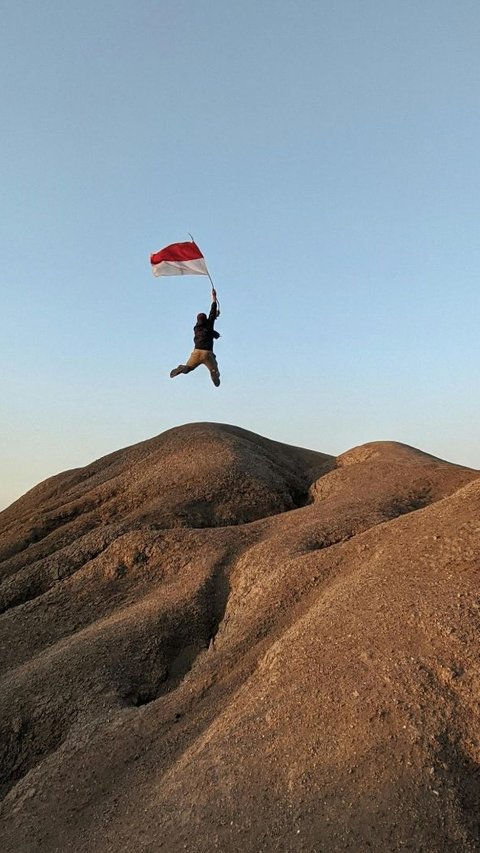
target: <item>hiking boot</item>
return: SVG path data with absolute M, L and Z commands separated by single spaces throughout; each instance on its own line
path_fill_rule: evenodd
M 179 365 L 178 367 L 170 371 L 170 378 L 173 378 L 183 372 L 184 365 Z
M 212 381 L 216 388 L 220 386 L 220 376 L 218 372 L 217 371 L 213 371 L 212 373 L 211 371 L 211 377 Z

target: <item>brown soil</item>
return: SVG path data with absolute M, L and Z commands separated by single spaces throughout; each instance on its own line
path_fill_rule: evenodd
M 440 853 L 480 851 L 480 589 L 480 472 L 456 466 L 395 442 L 371 443 L 334 457 L 273 442 L 233 426 L 193 423 L 44 482 L 0 514 L 0 769 L 1 773 L 0 848 L 5 853 L 117 853 L 121 851 L 252 851 L 306 851 L 320 853 L 408 850 Z

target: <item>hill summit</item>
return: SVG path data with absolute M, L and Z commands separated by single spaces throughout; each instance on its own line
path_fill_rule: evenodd
M 406 850 L 451 853 L 480 851 L 480 663 L 479 656 L 480 474 L 396 442 L 373 442 L 334 456 L 274 442 L 232 425 L 188 424 L 43 482 L 0 514 L 0 848 L 7 853 L 117 853 L 121 851 L 307 851 L 315 853 Z

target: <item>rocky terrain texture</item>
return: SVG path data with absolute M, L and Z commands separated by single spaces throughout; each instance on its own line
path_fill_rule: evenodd
M 203 423 L 184 426 L 41 483 L 0 515 L 0 849 L 5 853 L 115 853 L 122 851 L 233 851 L 386 852 L 471 853 L 480 849 L 480 474 L 395 442 L 374 442 L 335 457 L 277 443 L 233 426 Z

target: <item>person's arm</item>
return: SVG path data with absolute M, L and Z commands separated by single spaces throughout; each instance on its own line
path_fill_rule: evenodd
M 211 296 L 212 298 L 212 302 L 210 312 L 208 319 L 209 323 L 213 324 L 217 317 L 217 296 L 216 291 L 213 287 Z

